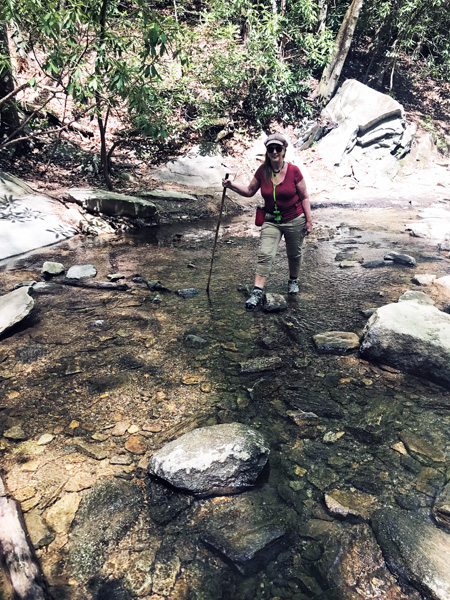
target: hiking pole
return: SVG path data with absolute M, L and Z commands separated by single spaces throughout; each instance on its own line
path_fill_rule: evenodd
M 214 259 L 215 251 L 217 243 L 218 235 L 220 227 L 223 209 L 226 193 L 226 188 L 224 187 L 223 189 L 221 202 L 219 216 L 215 234 L 215 236 L 212 253 L 208 280 L 206 288 L 206 292 L 209 299 L 209 290 L 212 273 Z M 226 173 L 225 179 L 228 179 L 230 173 Z

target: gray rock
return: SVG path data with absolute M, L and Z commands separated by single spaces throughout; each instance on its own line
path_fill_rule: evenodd
M 172 190 L 160 190 L 156 189 L 154 190 L 142 190 L 138 192 L 138 196 L 141 196 L 149 200 L 154 201 L 160 201 L 162 200 L 170 202 L 170 201 L 179 203 L 194 202 L 197 200 L 196 196 Z
M 360 347 L 361 355 L 365 358 L 390 365 L 407 372 L 440 382 L 450 388 L 450 316 L 431 306 L 426 306 L 410 301 L 386 305 L 378 309 L 369 320 L 363 332 L 363 340 Z
M 133 218 L 152 219 L 155 215 L 157 211 L 155 204 L 139 197 L 126 195 L 97 189 L 73 188 L 68 190 L 68 196 L 76 202 L 80 204 L 87 210 L 94 213 L 101 213 L 112 216 L 121 216 Z
M 48 261 L 44 262 L 44 263 L 41 271 L 43 275 L 55 276 L 64 273 L 65 269 L 63 264 L 56 262 Z
M 318 151 L 328 166 L 332 167 L 340 164 L 344 155 L 353 149 L 356 144 L 363 140 L 368 144 L 370 134 L 375 142 L 380 138 L 378 127 L 385 122 L 391 131 L 384 134 L 390 136 L 394 130 L 397 136 L 403 135 L 404 128 L 404 109 L 399 103 L 389 96 L 376 91 L 355 80 L 346 80 L 330 102 L 322 112 L 322 117 L 326 120 L 337 123 L 338 127 L 334 129 L 318 142 Z
M 261 494 L 245 493 L 241 495 L 232 497 L 228 503 L 217 503 L 212 500 L 206 502 L 202 507 L 199 520 L 200 540 L 229 561 L 244 575 L 250 575 L 263 568 L 268 561 L 273 559 L 279 551 L 288 530 L 282 516 L 286 511 L 285 507 L 269 504 Z
M 331 331 L 314 335 L 313 338 L 317 351 L 321 354 L 346 354 L 358 348 L 359 346 L 359 338 L 356 334 L 351 332 Z
M 240 363 L 240 372 L 243 374 L 248 374 L 275 370 L 281 367 L 283 363 L 281 358 L 276 356 L 271 357 L 259 357 L 247 360 L 247 361 Z
M 306 412 L 313 413 L 321 417 L 332 418 L 338 419 L 343 417 L 343 413 L 342 409 L 335 401 L 330 398 L 330 393 L 326 390 L 309 387 L 296 390 L 287 390 L 281 398 L 291 406 Z
M 422 305 L 434 305 L 435 303 L 428 295 L 423 292 L 412 290 L 407 290 L 398 300 L 398 302 L 412 301 Z
M 25 433 L 20 425 L 15 425 L 4 432 L 3 436 L 7 439 L 10 439 L 16 441 L 22 441 L 27 439 L 28 437 Z
M 447 484 L 436 499 L 433 508 L 433 514 L 437 522 L 444 527 L 450 532 L 450 483 Z
M 223 160 L 220 154 L 205 153 L 199 146 L 191 148 L 186 156 L 168 162 L 165 167 L 154 175 L 162 181 L 170 181 L 191 187 L 220 187 L 221 183 L 221 179 L 225 176 L 226 170 L 223 166 Z
M 0 297 L 0 335 L 4 332 L 8 330 L 28 316 L 34 307 L 34 300 L 29 294 L 30 287 L 21 287 Z
M 183 298 L 187 299 L 193 297 L 199 293 L 199 290 L 195 288 L 188 288 L 184 289 L 177 290 L 177 294 Z
M 268 459 L 269 449 L 261 434 L 239 422 L 200 428 L 186 434 L 164 446 L 151 457 L 148 468 L 150 474 L 159 477 L 174 486 L 201 496 L 216 494 L 232 493 L 244 490 L 254 485 Z
M 410 583 L 433 600 L 448 600 L 450 596 L 449 560 L 450 554 L 450 536 L 433 525 L 429 518 L 416 514 L 406 513 L 401 510 L 385 508 L 374 513 L 371 523 L 389 567 L 403 582 Z
M 369 526 L 364 524 L 363 524 L 341 530 L 337 535 L 328 538 L 324 548 L 324 552 L 317 564 L 318 571 L 331 588 L 326 593 L 320 594 L 320 600 L 367 600 L 371 598 L 379 598 L 385 600 L 420 600 L 418 596 L 403 593 L 397 582 L 386 566 L 380 549 Z
M 73 574 L 81 581 L 85 581 L 101 570 L 109 543 L 114 542 L 116 549 L 119 542 L 134 523 L 142 509 L 143 498 L 142 493 L 138 486 L 129 482 L 119 479 L 112 480 L 104 480 L 95 485 L 83 498 L 72 527 L 69 550 L 69 561 Z
M 96 268 L 92 265 L 75 265 L 70 268 L 67 273 L 67 278 L 74 279 L 78 279 L 94 277 L 96 276 L 97 272 Z
M 193 348 L 201 348 L 206 346 L 210 343 L 207 340 L 199 336 L 191 334 L 187 334 L 184 339 L 186 344 L 187 345 Z
M 363 266 L 363 267 L 368 269 L 385 267 L 394 265 L 393 261 L 377 260 L 371 260 L 373 261 L 368 261 L 361 265 Z
M 434 282 L 443 292 L 448 294 L 449 296 L 450 294 L 450 275 L 448 275 L 443 277 L 437 278 Z
M 263 306 L 263 310 L 270 313 L 273 312 L 280 312 L 287 309 L 287 303 L 284 297 L 281 294 L 269 293 L 264 295 Z
M 405 254 L 401 254 L 396 252 L 390 252 L 384 256 L 384 260 L 394 261 L 395 263 L 404 265 L 412 267 L 416 265 L 416 259 L 411 256 Z

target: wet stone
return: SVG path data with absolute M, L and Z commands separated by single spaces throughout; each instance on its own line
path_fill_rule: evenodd
M 409 452 L 418 460 L 422 462 L 428 459 L 431 461 L 440 463 L 445 462 L 445 455 L 441 448 L 439 448 L 427 440 L 411 431 L 404 430 L 399 435 Z
M 298 433 L 301 438 L 314 438 L 319 436 L 321 432 L 320 427 L 323 421 L 315 413 L 302 411 L 301 409 L 296 411 L 287 411 L 287 416 L 289 416 L 298 427 Z
M 230 561 L 242 574 L 247 575 L 258 571 L 277 555 L 280 550 L 281 544 L 287 533 L 287 528 L 281 516 L 285 510 L 280 507 L 268 505 L 260 494 L 243 494 L 238 496 L 234 496 L 225 502 L 208 501 L 203 505 L 200 513 L 194 521 L 198 520 L 197 525 L 200 529 L 200 540 Z
M 106 556 L 106 551 L 109 543 L 113 541 L 116 546 L 136 520 L 141 511 L 143 499 L 142 494 L 138 486 L 122 479 L 104 480 L 95 485 L 84 497 L 77 514 L 70 537 L 69 558 L 70 567 L 75 578 L 81 581 L 85 581 L 101 570 Z
M 165 596 L 169 595 L 175 584 L 176 579 L 180 571 L 181 563 L 177 556 L 171 556 L 162 558 L 156 561 L 153 574 L 153 592 Z
M 207 340 L 199 336 L 192 334 L 187 334 L 184 339 L 185 343 L 188 347 L 195 348 L 201 348 L 206 346 L 210 343 Z
M 186 510 L 193 502 L 193 496 L 176 489 L 169 485 L 153 477 L 148 477 L 146 483 L 147 497 L 148 501 L 147 505 L 150 518 L 156 523 L 160 525 L 164 525 L 176 519 L 178 515 Z
M 411 267 L 416 266 L 416 261 L 414 257 L 405 254 L 401 254 L 396 252 L 390 252 L 384 256 L 384 260 L 388 261 L 392 261 L 398 264 L 405 265 Z
M 442 490 L 436 499 L 433 508 L 433 514 L 437 522 L 445 528 L 450 532 L 450 483 L 448 483 Z
M 287 303 L 285 298 L 280 294 L 270 293 L 264 294 L 263 305 L 263 311 L 270 313 L 275 312 L 279 312 L 283 311 L 287 309 Z
M 193 297 L 199 293 L 199 290 L 195 288 L 185 288 L 187 289 L 183 289 L 177 290 L 177 294 L 183 298 L 188 299 Z
M 339 478 L 334 471 L 327 467 L 321 467 L 315 466 L 310 470 L 308 471 L 307 476 L 308 481 L 321 491 L 324 491 L 328 487 L 337 481 Z
M 25 433 L 20 425 L 15 425 L 4 432 L 3 436 L 7 439 L 9 439 L 15 441 L 21 441 L 26 440 L 28 436 Z
M 282 359 L 276 356 L 274 357 L 262 357 L 251 359 L 240 363 L 240 372 L 243 374 L 248 374 L 275 370 L 281 367 L 283 363 Z
M 326 505 L 331 514 L 344 518 L 349 516 L 360 517 L 365 520 L 369 520 L 371 514 L 380 506 L 376 497 L 369 494 L 348 490 L 338 490 L 334 489 L 326 493 L 324 497 Z
M 330 331 L 320 334 L 313 335 L 313 339 L 317 350 L 320 354 L 346 354 L 358 348 L 359 346 L 359 338 L 356 334 L 351 332 Z
M 240 423 L 230 423 L 196 429 L 167 444 L 150 458 L 148 473 L 163 479 L 175 487 L 186 490 L 198 495 L 233 493 L 247 489 L 255 484 L 268 459 L 269 449 L 264 439 L 260 433 Z
M 375 260 L 371 260 L 373 261 L 368 261 L 363 264 L 362 266 L 367 269 L 372 269 L 386 267 L 391 266 L 395 263 L 393 261 Z
M 382 550 L 391 570 L 403 581 L 412 585 L 434 600 L 447 600 L 450 596 L 449 559 L 450 553 L 450 537 L 447 533 L 436 527 L 428 517 L 413 513 L 407 513 L 403 510 L 384 508 L 374 513 L 371 523 Z
M 283 394 L 282 399 L 291 406 L 306 412 L 311 412 L 321 417 L 332 418 L 338 419 L 343 417 L 343 410 L 335 401 L 331 399 L 328 391 L 320 389 L 315 389 L 311 388 L 299 388 L 296 390 L 288 390 Z

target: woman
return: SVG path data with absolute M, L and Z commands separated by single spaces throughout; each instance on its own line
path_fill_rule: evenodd
M 248 186 L 234 183 L 227 179 L 222 180 L 223 186 L 245 197 L 253 197 L 260 188 L 265 204 L 265 216 L 261 231 L 258 259 L 253 291 L 246 302 L 246 309 L 251 310 L 256 308 L 261 302 L 265 285 L 269 276 L 278 245 L 283 234 L 285 238 L 289 269 L 288 294 L 295 295 L 299 292 L 298 279 L 302 247 L 304 236 L 310 233 L 313 229 L 309 197 L 304 179 L 298 167 L 284 161 L 288 143 L 283 135 L 276 133 L 269 136 L 264 143 L 267 149 L 265 163 L 259 167 Z

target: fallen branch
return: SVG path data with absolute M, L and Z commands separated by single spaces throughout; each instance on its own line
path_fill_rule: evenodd
M 0 99 L 0 107 L 7 102 L 21 91 L 30 85 L 28 82 L 27 82 L 13 90 L 5 96 Z
M 91 289 L 113 290 L 122 291 L 127 291 L 130 287 L 126 284 L 118 284 L 111 282 L 99 282 L 66 278 L 61 278 L 63 279 L 54 280 L 53 283 L 57 283 L 62 285 L 66 285 L 76 287 Z
M 28 535 L 20 506 L 18 502 L 6 492 L 1 476 L 0 479 L 0 559 L 7 580 L 11 588 L 14 600 L 52 600 L 47 582 L 43 573 Z

